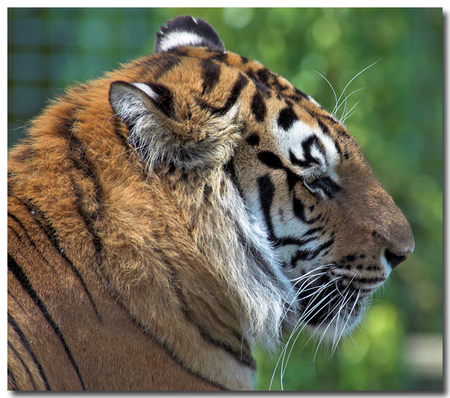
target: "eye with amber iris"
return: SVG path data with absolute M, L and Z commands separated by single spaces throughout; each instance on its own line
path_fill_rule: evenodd
M 304 178 L 304 182 L 308 185 L 309 185 L 313 184 L 316 180 L 320 179 L 320 176 L 314 175 L 310 175 L 312 176 L 308 176 Z
M 310 192 L 314 194 L 318 192 L 324 194 L 330 199 L 338 192 L 341 190 L 341 187 L 333 181 L 330 177 L 321 175 L 313 175 L 311 176 L 305 177 L 303 181 L 305 186 Z

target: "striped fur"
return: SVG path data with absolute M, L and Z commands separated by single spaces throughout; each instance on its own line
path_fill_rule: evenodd
M 129 63 L 97 80 L 70 89 L 32 122 L 27 139 L 10 152 L 8 187 L 8 326 L 8 389 L 24 390 L 173 390 L 251 389 L 256 365 L 250 351 L 256 342 L 271 350 L 277 346 L 284 331 L 297 330 L 301 323 L 332 338 L 336 342 L 355 327 L 363 312 L 367 297 L 385 281 L 391 269 L 407 258 L 415 245 L 408 223 L 372 173 L 356 143 L 344 126 L 311 98 L 262 65 L 226 51 L 216 32 L 204 21 L 181 16 L 167 23 L 156 36 L 155 54 Z

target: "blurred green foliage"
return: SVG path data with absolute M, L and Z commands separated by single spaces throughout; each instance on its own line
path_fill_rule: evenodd
M 335 97 L 329 85 L 316 71 L 326 77 L 339 95 L 350 80 L 369 65 L 378 62 L 355 79 L 345 91 L 345 96 L 363 88 L 349 97 L 346 110 L 357 104 L 346 124 L 359 141 L 376 174 L 411 223 L 416 242 L 415 252 L 407 262 L 395 269 L 389 283 L 377 297 L 359 331 L 341 343 L 339 351 L 331 355 L 325 343 L 318 347 L 318 341 L 306 343 L 309 335 L 300 335 L 283 375 L 283 389 L 291 390 L 442 390 L 442 369 L 439 365 L 439 349 L 433 360 L 438 362 L 437 370 L 430 373 L 430 366 L 414 366 L 414 349 L 418 347 L 412 336 L 431 336 L 439 344 L 442 340 L 443 280 L 443 205 L 442 201 L 443 101 L 443 9 L 286 9 L 199 9 L 8 9 L 8 128 L 10 145 L 17 142 L 28 119 L 38 113 L 47 100 L 75 81 L 91 79 L 127 60 L 152 52 L 156 29 L 174 16 L 188 14 L 204 19 L 214 26 L 229 50 L 257 60 L 284 77 L 330 110 L 335 106 Z M 268 389 L 278 357 L 277 353 L 270 356 L 258 349 L 255 353 L 260 367 L 256 388 Z M 281 389 L 280 372 L 274 378 L 272 389 Z

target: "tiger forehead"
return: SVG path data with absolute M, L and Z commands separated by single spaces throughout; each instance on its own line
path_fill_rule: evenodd
M 159 80 L 175 84 L 189 83 L 193 89 L 201 88 L 204 92 L 212 89 L 217 85 L 225 84 L 229 86 L 239 75 L 245 76 L 245 78 L 252 82 L 266 99 L 273 96 L 293 102 L 298 102 L 309 97 L 293 86 L 286 80 L 255 61 L 251 61 L 244 57 L 230 52 L 220 53 L 203 48 L 189 47 L 182 47 L 163 54 L 153 56 L 139 63 L 143 75 L 148 75 L 147 79 Z
M 201 96 L 204 100 L 201 104 L 207 107 L 218 108 L 227 102 L 233 104 L 240 98 L 242 106 L 246 107 L 257 123 L 261 123 L 271 119 L 277 119 L 280 126 L 288 131 L 294 121 L 299 120 L 313 128 L 320 128 L 322 132 L 331 137 L 336 143 L 336 147 L 341 154 L 340 144 L 345 146 L 345 142 L 352 139 L 343 126 L 314 100 L 283 78 L 256 61 L 252 61 L 245 57 L 231 52 L 221 53 L 200 47 L 181 47 L 160 55 L 155 55 L 140 63 L 150 75 L 148 79 L 157 81 L 168 85 L 180 100 L 189 95 Z

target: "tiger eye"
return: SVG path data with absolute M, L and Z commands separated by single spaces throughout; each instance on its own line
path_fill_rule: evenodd
M 305 182 L 309 185 L 314 183 L 318 178 L 319 177 L 313 176 L 309 176 L 304 178 L 304 182 Z

